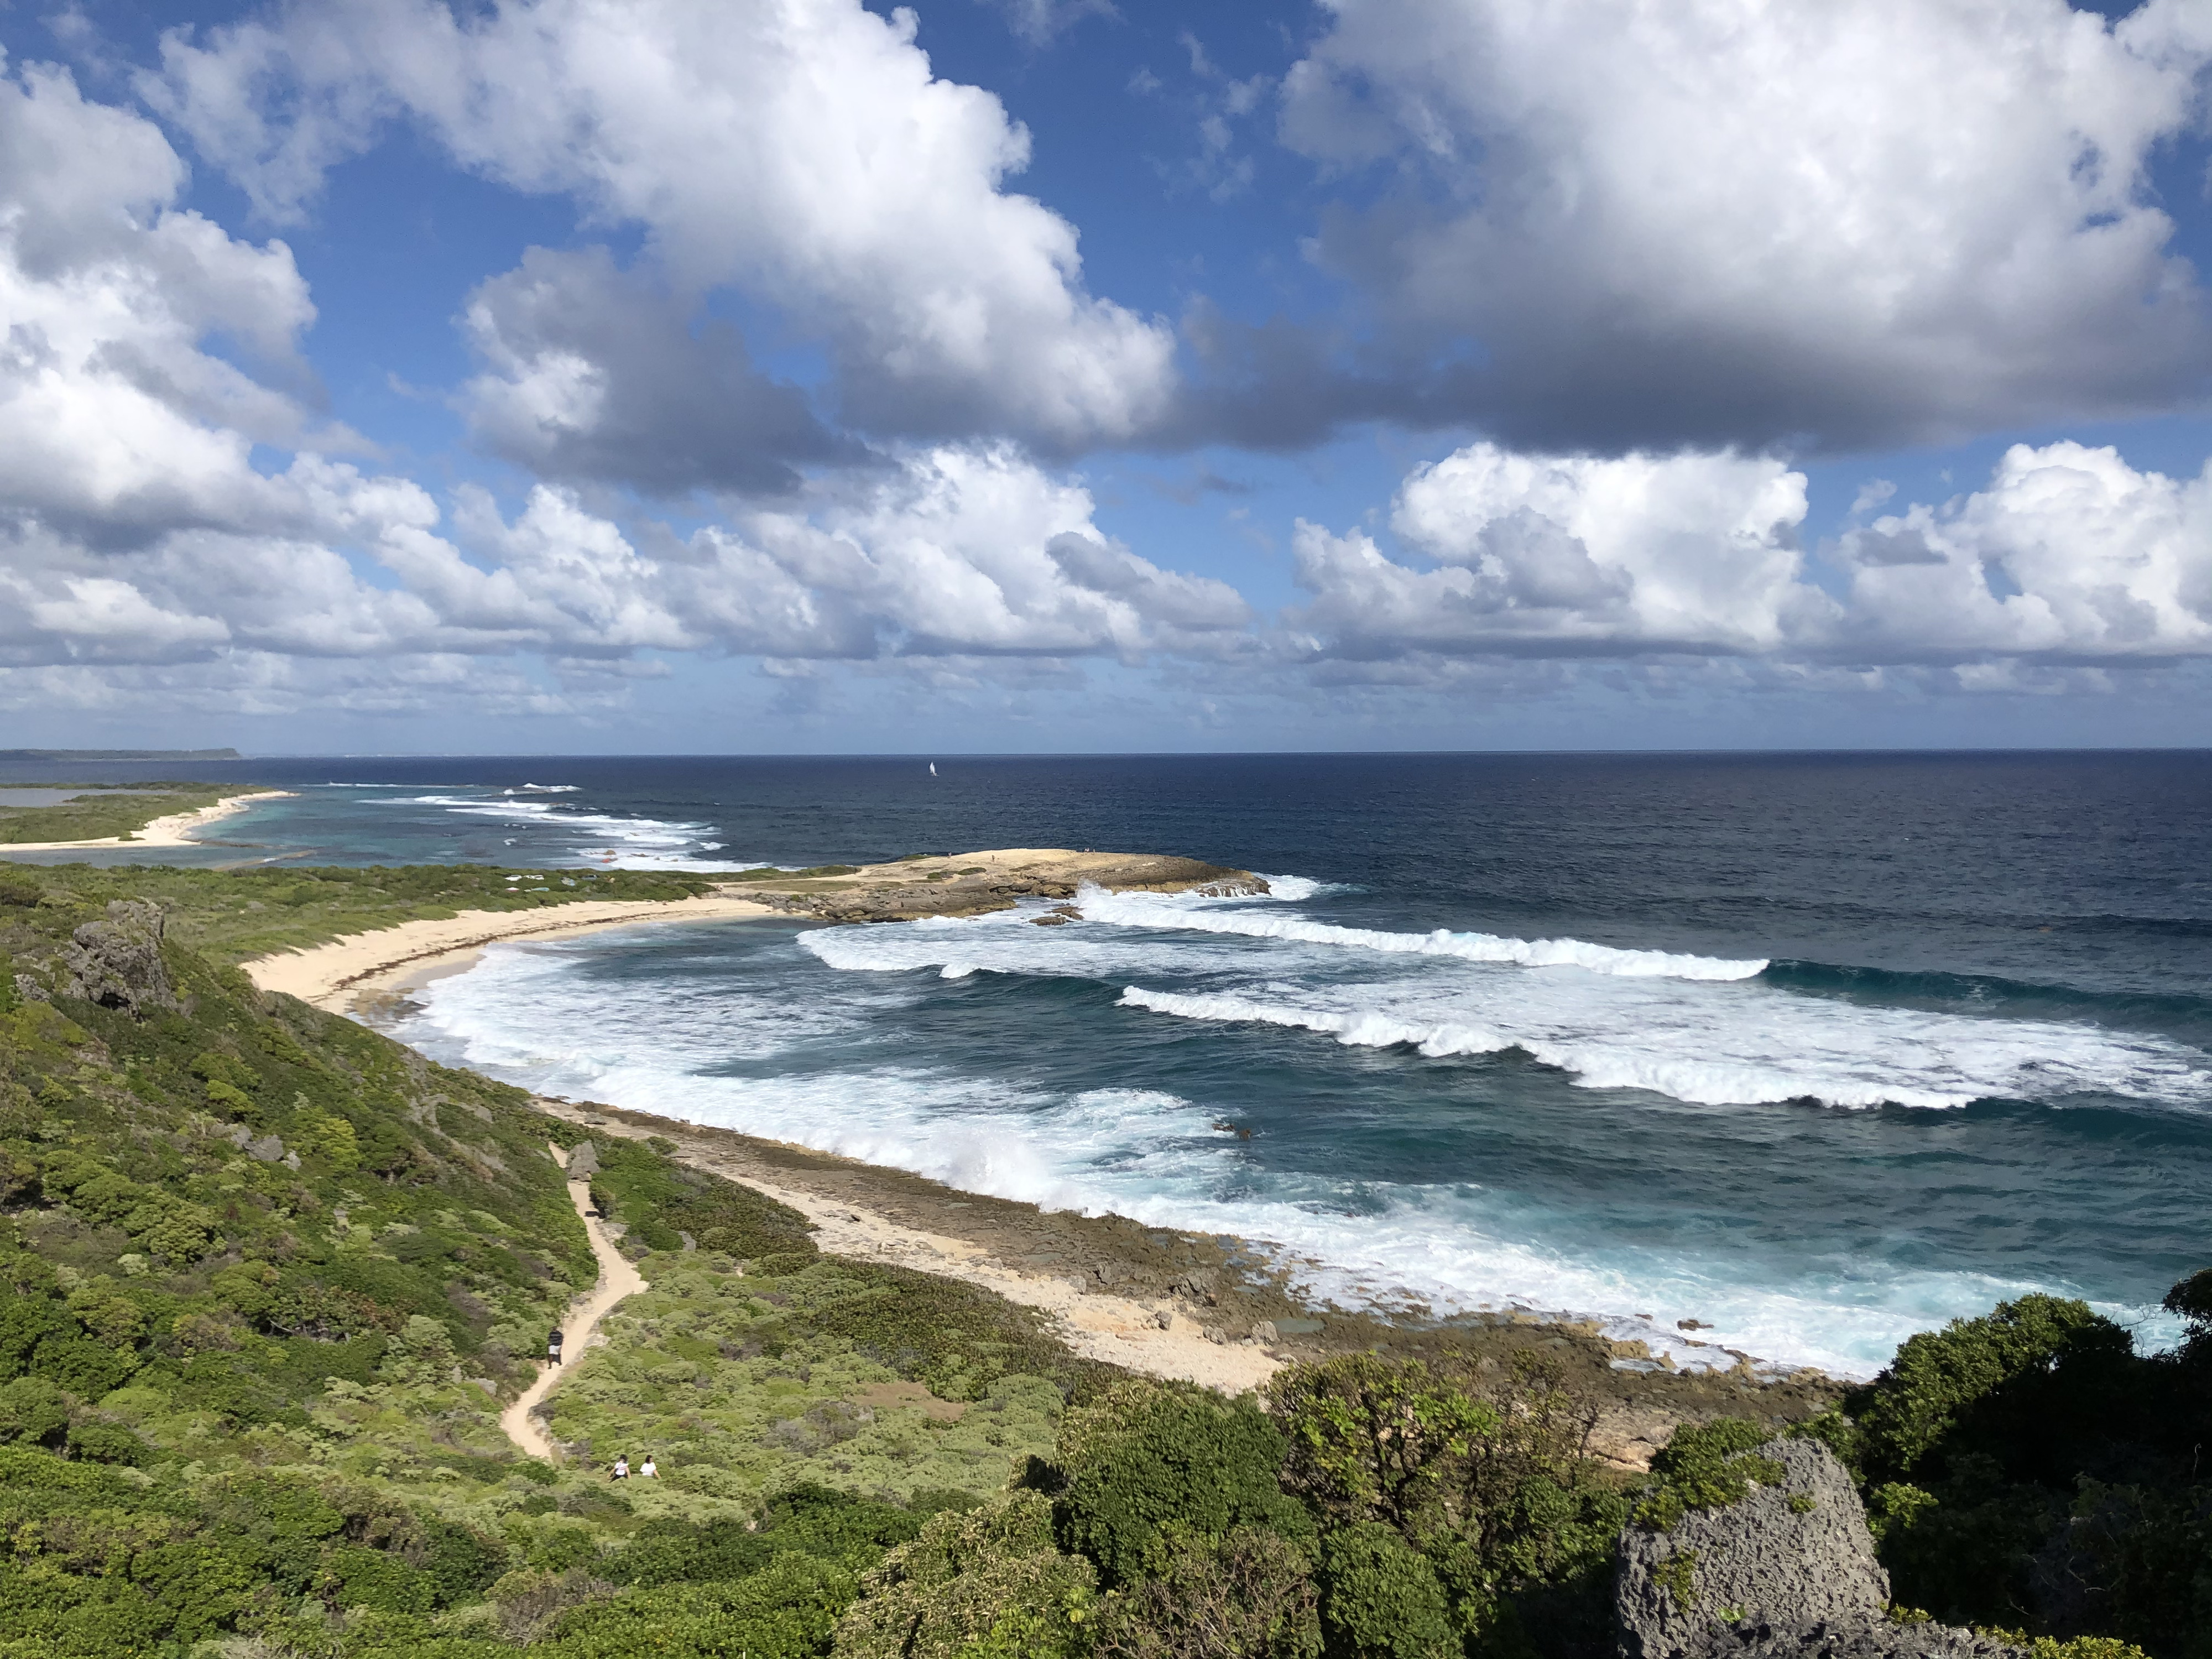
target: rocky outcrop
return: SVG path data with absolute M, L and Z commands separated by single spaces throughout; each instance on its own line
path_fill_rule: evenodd
M 565 1168 L 568 1178 L 571 1180 L 586 1180 L 599 1172 L 601 1164 L 593 1143 L 589 1139 L 579 1142 L 569 1150 Z
M 1778 1659 L 1993 1659 L 2021 1651 L 1948 1626 L 1891 1623 L 1887 1575 L 1876 1560 L 1863 1510 L 1847 1473 L 1826 1448 L 1813 1440 L 1782 1439 L 1759 1449 L 1783 1471 L 1779 1482 L 1754 1485 L 1741 1500 L 1727 1507 L 1692 1510 L 1667 1532 L 1632 1526 L 1620 1537 L 1614 1596 L 1621 1659 L 1722 1659 L 1725 1656 Z
M 1693 1651 L 1699 1659 L 2024 1659 L 2023 1649 L 1959 1628 L 1932 1624 L 1910 1625 L 1853 1623 L 1841 1627 L 1820 1621 L 1811 1625 L 1778 1625 L 1765 1620 L 1747 1620 L 1709 1634 Z
M 118 900 L 108 904 L 106 919 L 79 926 L 59 962 L 66 981 L 57 988 L 60 994 L 125 1012 L 142 1020 L 155 1010 L 175 1012 L 179 1005 L 161 956 L 164 920 L 161 907 L 149 902 Z
M 1069 899 L 1087 885 L 1111 891 L 1194 892 L 1219 896 L 1265 895 L 1266 881 L 1251 873 L 1177 856 L 1039 851 L 1012 856 L 999 852 L 949 855 L 860 868 L 824 879 L 800 872 L 786 876 L 750 874 L 724 890 L 793 914 L 838 924 L 977 915 L 1010 908 L 1024 898 Z M 1036 920 L 1054 926 L 1080 915 L 1064 904 Z

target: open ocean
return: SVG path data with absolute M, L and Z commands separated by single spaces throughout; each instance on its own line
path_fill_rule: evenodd
M 2171 1282 L 2212 1260 L 2212 754 L 1205 757 L 1036 759 L 908 760 L 500 759 L 258 761 L 161 771 L 279 782 L 303 792 L 224 823 L 195 864 L 307 853 L 314 860 L 733 868 L 1018 845 L 1178 853 L 1267 873 L 1277 892 L 1262 901 L 1095 896 L 1078 924 L 1037 929 L 1018 914 L 963 921 L 826 929 L 777 921 L 636 927 L 560 943 L 498 946 L 472 971 L 432 983 L 397 1034 L 440 1058 L 544 1090 L 812 1144 L 989 1193 L 1268 1241 L 1323 1296 L 1457 1310 L 1513 1306 L 1602 1316 L 1615 1332 L 1672 1342 L 1680 1320 L 1765 1360 L 1869 1375 L 1908 1334 L 2032 1289 L 2081 1296 L 2157 1344 L 2172 1335 L 2155 1304 Z

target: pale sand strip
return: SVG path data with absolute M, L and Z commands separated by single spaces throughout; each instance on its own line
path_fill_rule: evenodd
M 1058 1339 L 1082 1356 L 1151 1376 L 1195 1382 L 1231 1395 L 1261 1388 L 1284 1363 L 1256 1344 L 1218 1344 L 1206 1339 L 1203 1327 L 1164 1302 L 1148 1304 L 1080 1286 L 1073 1280 L 1016 1271 L 973 1243 L 913 1229 L 877 1215 L 748 1174 L 744 1183 L 806 1215 L 818 1228 L 815 1242 L 825 1253 L 856 1260 L 877 1261 L 963 1281 L 1048 1315 Z M 1160 1328 L 1156 1316 L 1164 1311 L 1170 1323 Z
M 117 848 L 173 848 L 195 845 L 195 837 L 189 832 L 243 811 L 254 801 L 292 797 L 295 792 L 276 790 L 255 792 L 227 798 L 210 806 L 155 818 L 128 839 L 120 836 L 80 841 L 18 843 L 0 843 L 0 854 Z
M 510 912 L 470 909 L 445 919 L 420 920 L 339 939 L 329 944 L 252 959 L 240 965 L 260 989 L 292 994 L 331 1012 L 349 1013 L 357 996 L 394 988 L 400 981 L 424 975 L 447 958 L 464 957 L 491 944 L 511 939 L 562 937 L 642 921 L 696 921 L 765 917 L 779 913 L 756 901 L 735 896 L 711 896 L 676 901 L 586 901 Z
M 687 1146 L 676 1153 L 679 1160 L 744 1184 L 801 1212 L 817 1226 L 817 1246 L 829 1255 L 891 1265 L 969 1283 L 1048 1315 L 1057 1337 L 1079 1355 L 1154 1376 L 1193 1382 L 1232 1395 L 1261 1387 L 1285 1362 L 1257 1345 L 1209 1341 L 1201 1325 L 1164 1302 L 1146 1303 L 1081 1286 L 1073 1280 L 1017 1270 L 975 1243 L 922 1231 L 799 1188 L 763 1179 L 757 1170 L 734 1170 L 708 1152 Z M 651 1131 L 613 1119 L 586 1125 L 592 1134 L 644 1139 Z M 586 1109 L 543 1097 L 534 1102 L 542 1110 L 581 1123 Z M 1157 1322 L 1161 1312 L 1169 1317 L 1165 1329 Z
M 599 1328 L 605 1315 L 625 1297 L 650 1288 L 634 1267 L 617 1249 L 600 1222 L 592 1215 L 588 1181 L 571 1180 L 567 1183 L 572 1200 L 585 1227 L 600 1268 L 599 1281 L 587 1298 L 573 1307 L 564 1322 L 563 1362 L 573 1364 L 590 1347 L 604 1342 Z M 550 1393 L 566 1370 L 541 1359 L 538 1378 L 501 1413 L 501 1431 L 525 1455 L 550 1462 L 555 1458 L 555 1447 L 530 1413 Z M 566 1159 L 549 1142 L 549 1148 L 565 1168 Z

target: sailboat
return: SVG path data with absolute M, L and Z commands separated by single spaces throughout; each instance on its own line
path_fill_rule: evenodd
M 933 763 L 929 763 L 929 769 L 930 775 L 935 778 L 938 775 L 937 769 Z

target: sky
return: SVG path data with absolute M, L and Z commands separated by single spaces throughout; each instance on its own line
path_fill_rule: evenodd
M 2212 0 L 2070 9 L 2060 0 L 940 0 L 906 8 L 844 0 L 337 0 L 240 5 L 16 0 L 0 27 L 0 726 L 9 746 L 235 745 L 250 752 L 875 752 L 2212 745 Z

